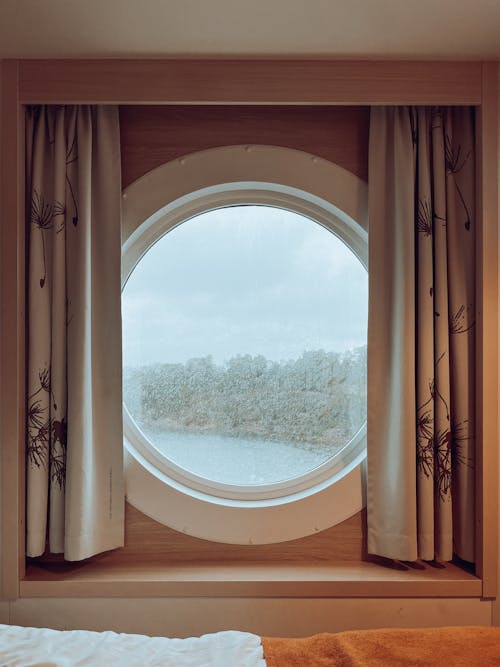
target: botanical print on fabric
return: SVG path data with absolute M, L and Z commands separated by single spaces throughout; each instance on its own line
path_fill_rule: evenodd
M 418 205 L 417 222 L 417 230 L 422 234 L 427 237 L 431 237 L 433 228 L 433 213 L 431 204 L 429 200 L 424 199 L 419 201 Z
M 32 196 L 31 205 L 31 224 L 40 231 L 40 237 L 42 246 L 43 262 L 43 271 L 40 280 L 40 286 L 42 289 L 45 285 L 47 274 L 47 267 L 44 232 L 53 228 L 55 218 L 60 218 L 59 225 L 56 229 L 56 234 L 64 229 L 65 221 L 65 206 L 60 202 L 49 203 L 45 201 L 42 195 L 35 189 Z
M 453 468 L 457 465 L 473 465 L 472 461 L 463 455 L 461 443 L 470 439 L 468 432 L 468 420 L 453 424 L 450 420 L 450 413 L 447 401 L 437 390 L 434 379 L 429 382 L 429 398 L 425 403 L 419 406 L 417 413 L 417 461 L 418 469 L 428 478 L 434 477 L 435 486 L 440 498 L 444 501 L 450 495 Z M 436 432 L 434 428 L 434 401 L 440 401 L 445 409 L 448 426 Z
M 476 180 L 475 157 L 475 113 L 473 107 L 379 107 L 371 108 L 369 177 L 370 237 L 370 289 L 368 355 L 368 453 L 367 516 L 369 552 L 401 560 L 450 561 L 455 556 L 472 563 L 475 558 L 475 387 L 476 375 L 475 352 L 476 312 L 475 212 Z
M 448 175 L 456 175 L 462 170 L 471 156 L 471 151 L 469 150 L 464 158 L 462 155 L 462 148 L 459 143 L 456 148 L 452 145 L 452 141 L 448 135 L 445 136 L 445 156 L 446 170 Z M 470 231 L 471 227 L 471 215 L 463 194 L 456 178 L 452 178 L 465 216 L 464 226 L 467 231 Z
M 56 482 L 62 490 L 65 484 L 67 433 L 66 421 L 64 417 L 60 420 L 50 416 L 50 406 L 57 412 L 57 404 L 51 389 L 50 370 L 45 368 L 39 372 L 39 387 L 29 395 L 28 400 L 27 447 L 28 462 L 37 467 L 46 467 L 50 459 L 51 481 Z M 40 395 L 44 391 L 48 396 L 48 400 L 41 400 Z
M 67 301 L 64 285 L 54 285 L 56 261 L 65 265 L 65 238 L 61 238 L 62 244 L 56 245 L 53 235 L 65 236 L 67 218 L 75 228 L 78 223 L 78 209 L 73 182 L 76 172 L 69 167 L 78 161 L 77 143 L 75 135 L 66 149 L 65 171 L 62 175 L 62 188 L 70 203 L 70 212 L 64 201 L 47 194 L 43 190 L 53 193 L 61 181 L 47 179 L 46 170 L 34 170 L 29 219 L 31 226 L 28 237 L 32 247 L 38 246 L 38 253 L 32 253 L 32 257 L 38 258 L 38 262 L 30 262 L 30 324 L 37 323 L 37 311 L 60 309 L 67 311 Z M 66 412 L 54 397 L 52 361 L 47 362 L 47 350 L 51 350 L 54 345 L 54 332 L 50 330 L 43 332 L 30 326 L 30 335 L 40 337 L 49 336 L 42 355 L 32 355 L 29 366 L 39 367 L 37 385 L 30 387 L 27 410 L 27 457 L 29 465 L 50 470 L 50 481 L 56 483 L 62 491 L 65 487 L 67 434 Z M 51 155 L 55 158 L 56 144 L 57 119 L 46 120 L 47 144 Z M 39 290 L 49 290 L 50 294 L 41 299 L 37 294 L 34 276 L 39 271 Z M 43 115 L 37 107 L 34 114 L 38 123 L 43 123 Z M 64 113 L 64 107 L 57 107 L 59 113 Z M 70 318 L 65 312 L 64 316 L 67 324 Z
M 47 551 L 64 554 L 66 560 L 80 560 L 123 544 L 123 444 L 121 426 L 121 348 L 115 343 L 121 339 L 120 300 L 120 206 L 121 194 L 118 108 L 114 106 L 40 106 L 26 107 L 26 188 L 29 198 L 26 208 L 27 272 L 26 503 L 26 555 L 36 558 Z
M 434 358 L 433 375 L 427 379 L 427 391 L 418 393 L 417 424 L 417 466 L 419 473 L 434 481 L 436 492 L 442 502 L 451 502 L 453 472 L 459 466 L 473 467 L 473 458 L 464 443 L 473 441 L 474 435 L 469 414 L 462 414 L 451 397 L 461 390 L 456 385 L 457 372 L 450 360 L 450 349 L 454 343 L 451 338 L 458 335 L 472 335 L 476 320 L 474 303 L 465 302 L 467 290 L 462 291 L 459 305 L 453 304 L 451 283 L 454 279 L 454 263 L 463 261 L 456 251 L 467 254 L 474 253 L 471 211 L 474 207 L 468 203 L 458 176 L 465 168 L 472 168 L 472 150 L 465 150 L 459 141 L 455 144 L 447 128 L 442 109 L 433 109 L 431 115 L 430 143 L 432 152 L 440 141 L 444 144 L 444 164 L 440 164 L 434 151 L 430 165 L 419 172 L 416 191 L 422 189 L 424 194 L 418 198 L 418 206 L 416 214 L 417 254 L 419 258 L 427 257 L 427 262 L 417 263 L 421 288 L 426 281 L 428 286 L 417 298 L 422 300 L 429 299 L 429 307 L 423 306 L 419 310 L 423 332 L 434 338 L 434 342 L 424 350 L 422 345 L 416 367 L 430 367 L 432 360 L 423 358 L 430 350 Z M 451 235 L 451 227 L 462 228 L 467 236 Z M 434 284 L 438 276 L 441 299 L 437 298 Z M 449 314 L 446 321 L 438 304 L 446 306 Z M 435 349 L 438 340 L 444 343 L 444 348 Z M 436 203 L 437 199 L 444 208 L 442 212 Z M 473 276 L 466 276 L 465 280 L 473 281 Z M 462 286 L 464 278 L 455 281 Z M 439 243 L 435 238 L 441 233 Z M 455 242 L 458 237 L 460 245 Z

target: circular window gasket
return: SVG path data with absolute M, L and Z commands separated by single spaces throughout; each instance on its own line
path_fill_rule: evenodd
M 190 155 L 162 166 L 133 183 L 123 194 L 123 283 L 153 242 L 181 222 L 207 210 L 250 203 L 286 208 L 312 219 L 334 231 L 366 266 L 367 259 L 366 206 L 366 185 L 350 173 L 324 160 L 293 150 L 261 146 L 218 148 Z M 322 530 L 352 515 L 363 506 L 363 464 L 365 456 L 366 427 L 362 428 L 332 465 L 321 466 L 302 478 L 263 488 L 240 487 L 208 484 L 174 465 L 166 465 L 162 456 L 156 456 L 124 408 L 125 449 L 127 498 L 141 511 L 176 529 L 198 537 L 230 543 L 264 543 L 284 541 Z

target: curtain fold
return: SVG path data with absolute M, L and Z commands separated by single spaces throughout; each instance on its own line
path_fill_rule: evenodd
M 80 560 L 97 553 L 123 545 L 124 500 L 121 380 L 121 277 L 120 204 L 121 188 L 118 110 L 114 107 L 65 106 L 41 107 L 27 108 L 26 128 L 28 275 L 27 468 L 27 555 L 38 556 L 46 550 L 63 554 L 67 560 Z
M 435 559 L 450 560 L 454 554 L 467 561 L 474 561 L 474 361 L 476 312 L 475 297 L 475 199 L 474 116 L 471 108 L 375 107 L 371 110 L 369 159 L 370 281 L 368 340 L 368 552 L 400 560 Z

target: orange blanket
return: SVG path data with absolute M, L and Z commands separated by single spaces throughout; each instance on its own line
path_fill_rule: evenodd
M 500 628 L 478 627 L 449 627 L 426 629 L 393 629 L 350 631 L 333 634 L 325 633 L 306 638 L 295 639 L 275 638 L 262 638 L 265 659 L 268 667 L 358 667 L 362 666 L 387 667 L 397 666 L 414 667 L 481 667 L 500 666 Z

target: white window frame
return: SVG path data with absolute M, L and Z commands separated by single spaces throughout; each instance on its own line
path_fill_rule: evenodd
M 230 146 L 195 153 L 165 164 L 132 183 L 123 193 L 122 224 L 123 253 L 122 280 L 124 284 L 137 262 L 159 237 L 178 224 L 206 210 L 240 204 L 263 204 L 289 209 L 319 222 L 342 239 L 366 267 L 367 263 L 367 185 L 355 175 L 328 161 L 296 150 L 267 146 Z M 128 501 L 149 516 L 177 530 L 200 538 L 235 544 L 260 544 L 280 542 L 305 536 L 337 524 L 358 512 L 365 504 L 366 427 L 362 428 L 340 454 L 313 471 L 287 482 L 252 487 L 212 483 L 173 464 L 169 464 L 148 445 L 124 407 L 124 432 L 126 492 Z

